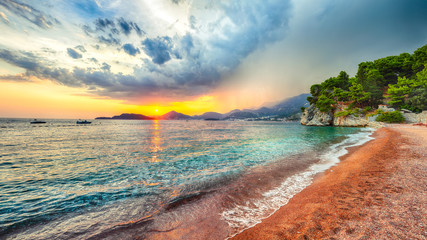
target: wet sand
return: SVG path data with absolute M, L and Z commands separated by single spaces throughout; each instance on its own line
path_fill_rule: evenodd
M 289 203 L 261 223 L 237 235 L 232 239 L 380 239 L 427 239 L 427 130 L 426 126 L 401 125 L 392 125 L 378 130 L 374 134 L 375 139 L 361 146 L 349 149 L 349 153 L 341 158 L 340 164 L 330 169 L 315 179 L 314 183 L 292 198 Z

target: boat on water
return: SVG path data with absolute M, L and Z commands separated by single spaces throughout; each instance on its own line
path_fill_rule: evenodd
M 75 123 L 78 124 L 91 124 L 92 122 L 85 120 L 79 120 Z
M 43 121 L 40 121 L 36 119 L 35 119 L 29 123 L 32 124 L 44 124 L 47 122 Z

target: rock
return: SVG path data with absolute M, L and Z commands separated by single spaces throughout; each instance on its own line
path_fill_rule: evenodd
M 410 123 L 420 123 L 427 124 L 427 111 L 424 111 L 418 114 L 414 113 L 402 113 L 405 119 L 405 122 Z
M 333 120 L 333 116 L 332 112 L 328 112 L 328 113 L 321 112 L 312 104 L 304 110 L 304 112 L 301 117 L 301 121 L 300 121 L 302 125 L 311 126 L 329 126 L 332 124 Z
M 412 113 L 408 113 L 402 112 L 403 117 L 405 118 L 405 122 L 408 123 L 418 123 L 418 117 L 417 115 L 419 114 Z
M 358 117 L 351 115 L 348 116 L 334 117 L 333 124 L 334 126 L 351 127 L 364 127 L 368 125 L 369 121 L 363 117 Z
M 333 122 L 333 126 L 350 127 L 363 127 L 367 126 L 369 122 L 366 116 L 362 115 L 363 114 L 358 114 L 358 116 L 351 115 L 345 116 L 334 117 Z M 348 106 L 343 104 L 338 104 L 335 109 L 335 113 L 339 112 L 344 111 L 348 108 Z
M 367 127 L 380 128 L 384 126 L 384 124 L 375 121 L 378 115 L 375 115 L 369 118 L 363 115 L 359 114 L 359 116 L 350 115 L 348 116 L 334 117 L 333 112 L 325 113 L 321 112 L 313 105 L 309 105 L 311 106 L 307 107 L 301 117 L 301 124 L 308 126 L 330 126 L 353 127 Z M 414 113 L 402 113 L 405 118 L 405 123 L 420 123 L 427 124 L 427 111 L 422 111 L 424 112 L 418 114 Z M 335 112 L 343 111 L 347 106 L 338 104 L 336 108 Z M 383 112 L 385 110 L 390 111 L 392 108 L 382 107 Z
M 392 112 L 396 110 L 394 108 L 390 108 L 386 105 L 378 105 L 378 109 L 384 112 Z
M 417 117 L 418 123 L 420 123 L 427 124 L 427 111 L 425 111 L 421 112 L 420 115 L 419 113 Z
M 300 121 L 302 125 L 311 126 L 330 126 L 355 127 L 364 127 L 368 125 L 369 121 L 365 116 L 357 117 L 353 115 L 337 117 L 334 117 L 334 114 L 332 112 L 324 113 L 319 111 L 314 105 L 310 105 L 309 107 L 305 109 L 304 113 L 303 113 Z M 336 111 L 341 111 L 347 107 L 345 106 L 337 106 Z

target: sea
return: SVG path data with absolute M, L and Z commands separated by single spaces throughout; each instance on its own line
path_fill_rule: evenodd
M 314 177 L 339 162 L 339 157 L 345 154 L 348 147 L 360 145 L 370 140 L 373 129 L 367 128 L 316 127 L 302 126 L 296 122 L 248 121 L 214 121 L 192 120 L 186 121 L 92 120 L 92 124 L 76 124 L 76 120 L 47 119 L 45 124 L 30 124 L 31 119 L 0 119 L 0 239 L 227 239 L 248 228 L 255 225 L 287 203 L 293 196 L 312 183 Z

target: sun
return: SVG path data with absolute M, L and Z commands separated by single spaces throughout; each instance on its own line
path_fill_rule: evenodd
M 155 112 L 158 113 L 158 109 L 155 109 Z

